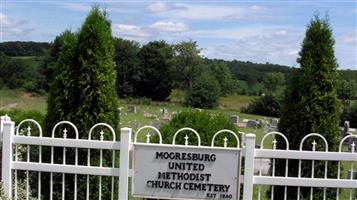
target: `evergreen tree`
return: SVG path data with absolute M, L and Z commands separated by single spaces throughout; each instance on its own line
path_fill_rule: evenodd
M 285 96 L 282 106 L 281 117 L 278 130 L 287 136 L 291 149 L 298 150 L 302 138 L 309 133 L 319 133 L 325 137 L 328 142 L 329 151 L 336 151 L 339 143 L 339 127 L 340 105 L 338 100 L 336 91 L 338 76 L 336 59 L 334 55 L 334 40 L 328 18 L 321 19 L 316 15 L 308 26 L 299 56 L 297 61 L 300 65 L 300 67 L 290 80 L 286 89 Z M 319 161 L 315 163 L 315 177 L 323 178 L 324 174 L 324 161 Z M 297 176 L 298 172 L 298 165 L 296 160 L 289 160 L 289 176 Z M 302 177 L 311 177 L 311 161 L 302 163 Z M 328 162 L 328 177 L 336 177 L 337 167 L 337 162 Z M 276 176 L 284 176 L 285 172 L 285 161 L 277 161 L 276 171 Z M 275 192 L 274 199 L 283 199 L 283 187 L 276 187 Z M 314 188 L 314 199 L 323 199 L 323 190 Z M 296 188 L 289 188 L 288 195 L 288 199 L 296 199 Z M 336 190 L 327 189 L 327 199 L 335 199 Z M 312 146 L 312 140 L 306 140 L 304 148 L 311 150 Z M 324 151 L 324 144 L 319 140 L 315 140 L 320 143 L 317 145 L 316 150 Z M 285 148 L 285 142 L 279 138 L 277 148 Z M 310 190 L 302 189 L 302 198 L 308 196 Z
M 50 133 L 55 123 L 62 120 L 67 120 L 72 122 L 77 126 L 80 138 L 87 139 L 89 130 L 94 124 L 102 122 L 107 123 L 113 127 L 119 137 L 118 122 L 119 122 L 118 107 L 118 99 L 116 89 L 116 77 L 114 57 L 114 40 L 112 37 L 110 22 L 105 11 L 101 11 L 99 7 L 95 6 L 90 12 L 81 28 L 77 34 L 73 34 L 68 32 L 64 33 L 63 43 L 55 71 L 55 80 L 51 87 L 50 95 L 48 101 L 48 112 L 46 118 L 46 133 Z M 103 199 L 110 199 L 111 181 L 107 178 L 103 178 L 102 187 Z M 97 177 L 90 177 L 91 200 L 98 198 L 98 193 L 97 189 L 98 181 Z M 83 195 L 86 190 L 86 184 L 78 184 L 78 199 L 86 199 Z M 66 191 L 66 199 L 73 199 L 73 182 L 69 182 Z M 104 152 L 103 160 L 108 161 L 103 163 L 105 167 L 111 159 L 111 152 Z M 79 157 L 78 164 L 87 164 L 86 157 Z M 91 164 L 98 165 L 99 158 L 92 157 Z M 78 175 L 78 183 L 84 183 L 85 177 Z M 60 199 L 60 194 L 54 193 L 54 199 Z M 55 156 L 55 160 L 61 162 L 61 157 Z M 54 188 L 61 182 L 54 181 Z M 68 180 L 74 180 L 68 174 Z M 44 194 L 47 200 L 49 194 Z M 66 160 L 72 160 L 68 156 Z M 74 156 L 73 152 L 68 154 Z M 58 180 L 55 176 L 54 180 Z
M 116 90 L 116 77 L 114 57 L 114 41 L 111 30 L 111 23 L 107 18 L 107 14 L 105 11 L 101 11 L 99 7 L 94 7 L 87 17 L 78 34 L 77 54 L 78 64 L 78 76 L 72 80 L 76 81 L 77 91 L 71 98 L 75 100 L 71 114 L 74 114 L 71 118 L 83 133 L 82 133 L 81 137 L 87 138 L 87 134 L 86 134 L 93 125 L 100 122 L 106 122 L 116 129 L 119 121 L 118 116 L 118 100 Z
M 51 88 L 47 102 L 47 106 L 48 105 L 45 123 L 45 133 L 50 134 L 53 126 L 58 122 L 64 120 L 69 120 L 68 114 L 69 115 L 73 106 L 73 100 L 71 97 L 75 92 L 73 81 L 71 82 L 70 78 L 72 78 L 76 67 L 76 50 L 77 38 L 75 34 L 69 31 L 65 31 L 62 35 L 63 43 L 62 47 L 60 49 L 60 53 L 54 70 L 54 74 L 55 78 L 51 84 Z

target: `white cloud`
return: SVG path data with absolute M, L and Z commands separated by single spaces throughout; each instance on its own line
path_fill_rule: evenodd
M 296 60 L 300 47 L 300 43 L 303 38 L 303 29 L 298 29 L 294 27 L 268 26 L 253 26 L 251 27 L 226 29 L 206 30 L 202 30 L 194 32 L 191 32 L 193 38 L 202 37 L 209 39 L 216 39 L 216 44 L 205 47 L 203 53 L 206 57 L 213 58 L 218 58 L 231 60 L 235 59 L 263 63 L 268 62 L 282 64 L 290 66 L 296 66 Z
M 9 40 L 19 36 L 21 37 L 25 36 L 29 33 L 34 30 L 34 29 L 27 26 L 28 22 L 24 20 L 19 20 L 15 18 L 4 14 L 5 13 L 0 13 L 0 17 L 1 25 L 2 29 L 0 33 L 1 34 L 3 39 L 5 40 Z
M 239 16 L 242 11 L 242 9 L 236 7 L 224 6 L 215 5 L 193 4 L 174 4 L 171 9 L 161 13 L 163 16 L 170 17 L 189 19 L 198 19 L 213 20 L 217 20 L 221 19 L 235 16 Z
M 287 36 L 288 34 L 289 33 L 285 30 L 280 30 L 274 33 L 277 35 L 280 36 Z
M 160 31 L 167 32 L 181 32 L 186 31 L 188 30 L 188 26 L 185 24 L 181 22 L 165 21 L 158 21 L 149 27 Z
M 135 40 L 139 42 L 144 42 L 148 40 L 152 35 L 150 32 L 150 30 L 145 29 L 135 25 L 123 24 L 113 24 L 112 26 L 113 34 L 118 37 L 127 38 L 125 39 Z
M 263 6 L 254 5 L 249 8 L 256 11 L 258 11 L 266 8 Z
M 151 12 L 161 12 L 168 11 L 170 8 L 166 3 L 162 2 L 157 2 L 152 4 L 151 4 L 147 7 L 147 11 L 148 10 Z
M 68 9 L 75 11 L 89 11 L 91 8 L 91 6 L 87 4 L 79 3 L 61 3 L 61 6 Z
M 356 47 L 357 43 L 357 31 L 350 33 L 346 35 L 342 38 L 342 42 L 343 42 L 347 44 L 355 45 Z
M 178 3 L 172 4 L 158 3 L 156 4 L 152 4 L 148 7 L 152 6 L 153 8 L 151 10 L 155 9 L 157 14 L 164 17 L 173 18 L 193 20 L 220 20 L 224 19 L 235 20 L 248 19 L 246 20 L 256 19 L 260 17 L 266 18 L 266 16 L 258 16 L 257 12 L 266 8 L 263 6 L 257 6 L 257 5 L 249 7 L 245 6 L 229 6 L 217 4 L 198 4 Z M 256 11 L 255 13 L 251 10 Z

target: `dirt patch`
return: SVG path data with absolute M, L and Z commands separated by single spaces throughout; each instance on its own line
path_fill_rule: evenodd
M 2 109 L 9 109 L 16 108 L 18 104 L 19 103 L 10 103 L 12 104 L 8 104 L 4 106 L 0 107 L 0 111 Z
M 36 99 L 36 97 L 31 93 L 25 93 L 27 92 L 23 93 L 20 97 L 20 98 L 27 99 Z

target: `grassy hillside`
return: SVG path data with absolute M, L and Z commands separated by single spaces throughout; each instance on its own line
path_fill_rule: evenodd
M 177 113 L 188 108 L 179 105 L 162 102 L 152 102 L 142 101 L 138 99 L 132 100 L 120 100 L 121 113 L 120 122 L 121 127 L 130 127 L 136 130 L 140 127 L 146 125 L 151 125 L 159 122 L 161 123 L 165 123 L 168 121 L 161 115 L 160 109 L 166 108 L 171 115 L 174 111 Z M 47 108 L 45 96 L 34 96 L 30 93 L 27 93 L 21 90 L 0 89 L 0 110 L 18 109 L 27 111 L 32 110 L 40 111 L 41 113 L 45 114 Z M 220 107 L 216 109 L 207 110 L 208 112 L 215 113 L 221 113 L 228 116 L 233 114 L 239 116 L 240 120 L 245 119 L 268 119 L 263 116 L 253 115 L 241 113 L 239 111 L 241 107 L 247 105 L 249 101 L 257 97 L 237 95 L 238 96 L 231 96 L 225 97 L 220 100 Z M 254 129 L 252 128 L 241 128 L 239 131 L 256 133 L 259 141 L 263 134 L 263 128 Z M 134 106 L 138 109 L 136 113 L 128 112 L 128 106 Z M 144 113 L 151 115 L 151 116 L 145 115 Z

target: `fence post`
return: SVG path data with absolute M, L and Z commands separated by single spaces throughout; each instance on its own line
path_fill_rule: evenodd
M 3 123 L 3 135 L 2 156 L 2 172 L 1 177 L 3 182 L 3 186 L 5 194 L 8 198 L 12 198 L 12 180 L 11 165 L 13 152 L 12 143 L 12 136 L 14 135 L 15 127 L 15 122 L 8 120 L 4 119 L 6 120 Z
M 243 200 L 252 200 L 253 198 L 253 188 L 254 168 L 255 148 L 255 134 L 246 134 L 245 137 L 246 141 L 245 152 L 245 159 L 244 174 L 243 193 Z
M 130 128 L 121 128 L 120 147 L 120 164 L 119 185 L 119 198 L 120 200 L 124 200 L 128 199 L 128 194 L 129 174 L 129 167 L 130 159 L 129 155 L 131 146 L 131 139 L 132 129 Z

